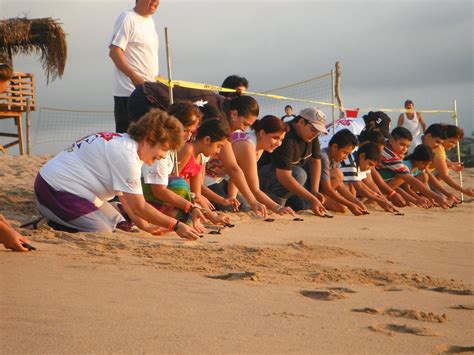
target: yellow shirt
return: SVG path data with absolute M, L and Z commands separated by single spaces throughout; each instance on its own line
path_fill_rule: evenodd
M 429 166 L 428 165 L 427 171 L 436 175 L 436 171 L 435 170 L 436 168 L 434 163 L 435 157 L 441 157 L 441 158 L 444 162 L 447 159 L 445 147 L 441 145 L 439 145 L 439 147 L 433 150 L 434 156 L 433 155 L 433 160 Z

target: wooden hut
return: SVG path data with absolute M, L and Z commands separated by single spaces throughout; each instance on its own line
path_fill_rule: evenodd
M 32 19 L 22 18 L 14 18 L 0 21 L 0 55 L 8 58 L 13 69 L 13 56 L 19 54 L 27 55 L 32 53 L 40 54 L 42 65 L 46 75 L 48 83 L 63 75 L 67 57 L 67 45 L 64 31 L 59 23 L 51 18 Z M 9 147 L 18 145 L 20 154 L 24 154 L 25 149 L 22 122 L 23 112 L 26 112 L 26 131 L 27 153 L 31 153 L 30 129 L 30 112 L 36 109 L 36 98 L 33 74 L 16 72 L 7 91 L 0 95 L 0 119 L 14 119 L 18 133 L 0 132 L 0 137 L 10 137 L 16 139 L 3 145 L 0 144 L 0 151 L 6 154 Z

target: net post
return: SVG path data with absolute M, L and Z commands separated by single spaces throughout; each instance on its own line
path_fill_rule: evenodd
M 170 105 L 174 103 L 173 94 L 172 76 L 171 67 L 170 51 L 169 40 L 168 29 L 169 28 L 165 27 L 165 37 L 166 47 L 167 65 L 168 77 L 169 95 L 169 99 Z M 175 159 L 174 164 L 174 171 L 176 175 L 177 177 L 179 173 L 178 166 L 178 154 L 177 150 L 174 150 L 173 153 Z
M 343 118 L 345 117 L 344 106 L 342 100 L 341 92 L 340 88 L 341 84 L 341 66 L 339 61 L 338 60 L 335 64 L 336 71 L 335 72 L 335 77 L 336 75 L 335 82 L 335 96 L 338 103 L 339 111 L 339 118 Z
M 456 127 L 458 127 L 458 121 L 457 104 L 456 99 L 453 99 L 453 116 Z M 457 159 L 458 163 L 461 163 L 461 159 L 460 142 L 458 142 L 456 146 L 457 150 Z M 460 186 L 463 187 L 462 175 L 462 171 L 459 171 L 459 176 Z M 461 201 L 465 202 L 464 201 L 464 195 L 465 194 L 461 193 Z
M 331 69 L 331 91 L 332 105 L 333 103 L 332 110 L 332 118 L 333 134 L 335 134 L 336 119 L 335 118 L 335 88 L 334 71 L 335 70 Z

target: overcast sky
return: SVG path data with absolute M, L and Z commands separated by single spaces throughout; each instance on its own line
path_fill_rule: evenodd
M 457 99 L 461 124 L 470 133 L 472 129 L 473 103 L 473 4 L 471 0 L 424 1 L 420 0 L 402 1 L 318 1 L 222 0 L 208 1 L 162 0 L 154 18 L 160 37 L 160 72 L 166 76 L 164 26 L 170 30 L 173 78 L 219 85 L 228 74 L 241 74 L 249 79 L 251 91 L 262 91 L 310 78 L 331 70 L 337 60 L 342 64 L 343 99 L 348 107 L 401 107 L 407 97 L 413 100 L 417 109 L 451 109 L 453 97 Z M 43 0 L 0 0 L 0 17 L 5 18 L 26 15 L 30 18 L 50 16 L 61 21 L 68 36 L 69 55 L 64 77 L 47 86 L 36 57 L 15 57 L 15 70 L 37 73 L 38 101 L 40 106 L 110 110 L 113 106 L 111 91 L 112 64 L 108 56 L 108 44 L 115 19 L 123 10 L 134 7 L 134 0 L 57 1 Z M 449 115 L 425 115 L 429 122 L 450 121 Z M 399 115 L 391 114 L 393 121 Z

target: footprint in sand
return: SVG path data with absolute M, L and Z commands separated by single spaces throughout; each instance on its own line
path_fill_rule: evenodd
M 466 310 L 474 310 L 474 304 L 458 304 L 460 305 L 456 305 L 450 308 L 453 308 L 451 309 Z
M 437 347 L 437 353 L 440 354 L 454 354 L 459 353 L 474 352 L 474 346 L 466 346 L 468 347 L 462 346 L 453 346 L 446 344 L 442 344 L 438 346 Z
M 249 280 L 256 281 L 258 280 L 258 275 L 254 272 L 234 272 L 236 273 L 232 273 L 213 275 L 206 275 L 206 277 L 213 279 L 225 280 L 230 281 L 249 279 Z
M 304 290 L 300 291 L 300 294 L 306 297 L 318 300 L 331 301 L 349 298 L 348 293 L 356 293 L 356 292 L 347 288 L 337 287 L 329 288 L 326 290 Z
M 407 310 L 391 308 L 386 309 L 382 308 L 373 308 L 367 307 L 360 309 L 352 309 L 353 312 L 358 312 L 372 314 L 378 314 L 385 315 L 398 318 L 404 318 L 417 320 L 421 321 L 438 323 L 442 323 L 448 320 L 447 314 L 439 315 L 431 312 L 427 313 L 421 311 L 411 310 Z
M 456 295 L 474 295 L 474 291 L 473 291 L 469 289 L 457 289 L 446 287 L 435 287 L 437 288 L 432 288 L 428 290 L 442 293 L 446 293 Z
M 409 334 L 420 336 L 428 336 L 433 337 L 439 335 L 428 328 L 420 327 L 412 327 L 407 325 L 387 324 L 374 324 L 370 326 L 369 325 L 369 329 L 375 332 L 385 333 L 390 336 L 396 335 L 396 333 Z
M 404 291 L 404 289 L 399 287 L 387 287 L 389 288 L 385 288 L 384 291 L 391 292 L 397 292 Z

